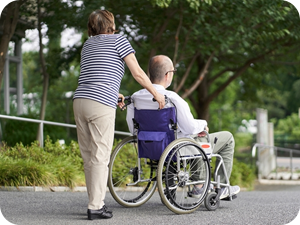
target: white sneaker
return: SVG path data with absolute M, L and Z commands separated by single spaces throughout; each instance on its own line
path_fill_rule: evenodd
M 231 196 L 236 194 L 240 192 L 240 187 L 238 186 L 231 186 L 229 187 L 222 187 L 221 190 L 221 194 L 220 199 L 223 199 L 228 197 L 229 196 L 229 192 L 228 188 L 230 188 L 230 192 Z

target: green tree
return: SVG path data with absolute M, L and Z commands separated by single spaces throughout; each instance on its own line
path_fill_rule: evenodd
M 59 77 L 60 67 L 55 67 L 61 64 L 58 56 L 61 52 L 60 45 L 60 34 L 64 28 L 65 20 L 59 19 L 62 17 L 67 20 L 69 13 L 63 14 L 62 11 L 69 9 L 67 2 L 57 0 L 49 2 L 50 1 L 37 0 L 37 13 L 39 37 L 39 49 L 41 66 L 43 78 L 43 89 L 41 105 L 40 114 L 40 120 L 44 120 L 45 118 L 48 91 L 50 79 L 51 78 Z M 44 56 L 44 46 L 42 42 L 42 25 L 44 24 L 48 25 L 48 30 L 47 32 L 49 40 L 48 51 L 47 57 Z M 54 16 L 59 17 L 55 20 L 55 24 L 53 21 Z M 39 138 L 39 130 L 37 134 L 37 139 Z M 41 129 L 41 127 L 38 128 Z
M 184 98 L 189 98 L 196 111 L 199 118 L 209 119 L 208 110 L 211 102 L 217 98 L 231 83 L 239 78 L 250 85 L 258 83 L 260 88 L 261 77 L 266 73 L 270 73 L 277 70 L 280 65 L 275 66 L 269 61 L 287 60 L 283 57 L 291 51 L 299 51 L 299 16 L 297 10 L 290 4 L 281 0 L 230 1 L 220 0 L 208 2 L 194 1 L 131 1 L 100 1 L 105 7 L 115 13 L 117 25 L 121 32 L 128 36 L 137 51 L 137 56 L 145 69 L 149 58 L 155 54 L 164 54 L 169 55 L 177 66 L 179 74 L 173 85 L 173 89 Z M 153 8 L 151 3 L 155 3 L 163 8 L 155 6 Z M 269 63 L 273 67 L 269 70 L 271 66 L 265 66 Z
M 286 138 L 289 139 L 299 140 L 300 138 L 300 121 L 299 116 L 295 113 L 291 114 L 291 115 L 284 119 L 279 120 L 278 122 L 276 121 L 273 122 L 277 122 L 277 126 L 275 128 L 275 134 Z
M 147 1 L 134 0 L 128 1 L 84 0 L 82 5 L 78 6 L 75 1 L 62 2 L 58 1 L 44 2 L 45 12 L 43 19 L 48 28 L 49 43 L 45 46 L 48 50 L 45 57 L 47 70 L 50 78 L 50 84 L 57 84 L 56 79 L 61 76 L 62 71 L 68 71 L 71 62 L 79 65 L 81 45 L 77 45 L 70 49 L 63 49 L 59 47 L 60 31 L 67 27 L 74 27 L 78 31 L 83 33 L 82 44 L 87 38 L 87 19 L 92 10 L 101 8 L 111 10 L 115 15 L 117 29 L 130 40 L 136 51 L 136 55 L 142 67 L 146 72 L 149 58 L 156 54 L 165 54 L 171 57 L 176 65 L 178 73 L 175 77 L 172 88 L 189 101 L 195 113 L 195 117 L 209 119 L 209 111 L 213 116 L 214 120 L 218 120 L 218 116 L 222 111 L 222 118 L 228 122 L 234 115 L 233 110 L 246 109 L 245 105 L 249 108 L 254 107 L 254 102 L 266 96 L 272 97 L 270 89 L 280 75 L 276 72 L 282 69 L 284 63 L 290 63 L 293 56 L 299 52 L 299 16 L 296 9 L 290 4 L 281 0 L 230 1 L 222 0 L 211 1 L 183 0 Z M 121 85 L 120 92 L 128 95 L 141 88 L 134 80 L 127 70 Z M 294 68 L 286 66 L 284 73 L 289 74 Z M 124 113 L 121 113 L 120 120 L 124 121 Z M 70 86 L 68 90 L 73 92 L 75 88 Z M 222 127 L 226 127 L 226 123 L 222 122 Z M 221 124 L 215 123 L 218 128 Z M 49 99 L 49 105 L 53 102 Z

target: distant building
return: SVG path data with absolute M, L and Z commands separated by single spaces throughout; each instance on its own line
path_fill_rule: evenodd
M 4 109 L 6 114 L 10 114 L 10 96 L 15 95 L 17 96 L 16 102 L 17 104 L 17 114 L 23 114 L 23 85 L 22 62 L 22 38 L 25 38 L 25 31 L 28 29 L 33 29 L 35 28 L 34 24 L 27 21 L 23 18 L 19 18 L 15 31 L 10 41 L 10 50 L 6 56 L 3 77 L 3 84 L 0 88 L 1 103 L 0 108 Z M 0 22 L 0 38 L 3 34 L 4 20 L 6 16 L 6 12 L 7 8 L 4 9 L 1 15 Z M 10 67 L 16 67 L 16 74 L 10 74 Z M 16 77 L 13 82 L 11 81 L 13 77 Z

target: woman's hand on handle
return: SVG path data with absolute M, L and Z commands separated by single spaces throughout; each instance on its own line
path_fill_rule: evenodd
M 117 106 L 118 105 L 121 110 L 122 108 L 125 104 L 124 101 L 125 97 L 121 94 L 119 92 L 118 99 L 122 99 L 122 101 L 120 102 L 118 102 Z
M 154 98 L 159 104 L 159 109 L 160 109 L 164 108 L 165 104 L 165 96 L 159 93 L 158 92 L 156 96 L 154 96 Z

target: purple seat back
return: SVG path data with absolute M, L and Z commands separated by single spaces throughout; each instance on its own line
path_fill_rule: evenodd
M 159 160 L 162 153 L 169 143 L 171 143 L 175 138 L 174 131 L 171 127 L 171 120 L 174 124 L 176 121 L 176 114 L 174 106 L 169 108 L 165 108 L 160 110 L 151 110 L 143 109 L 139 110 L 135 108 L 134 114 L 134 118 L 138 125 L 138 140 L 139 158 L 149 158 L 155 160 Z

